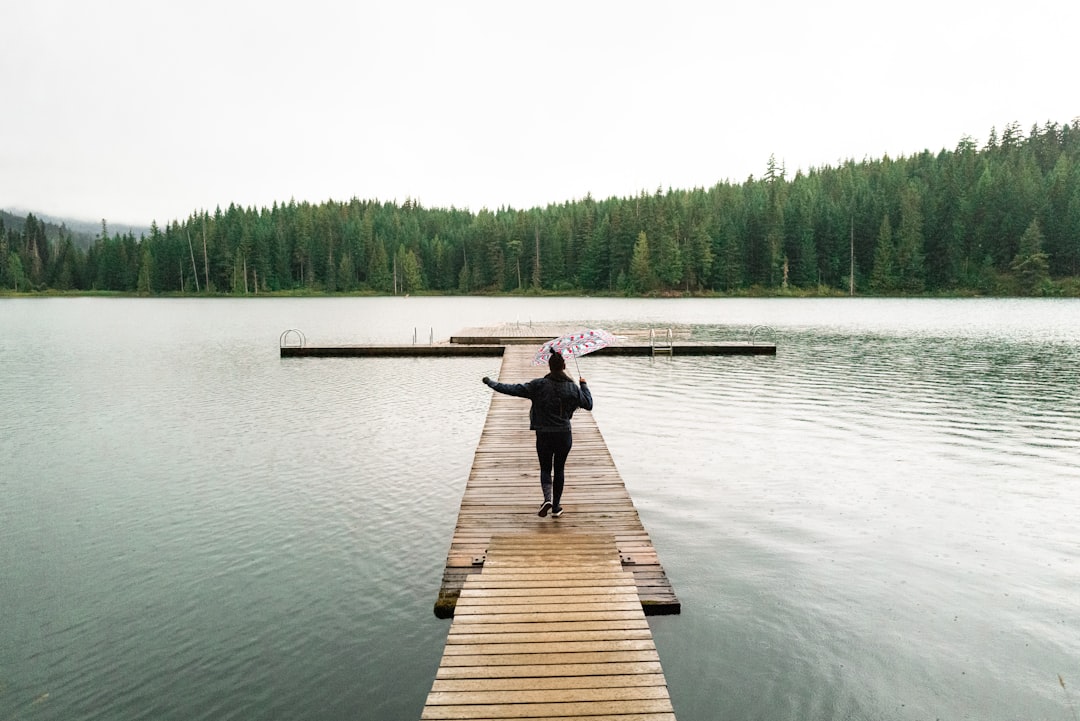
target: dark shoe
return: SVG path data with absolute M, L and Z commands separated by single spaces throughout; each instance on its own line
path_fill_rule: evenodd
M 552 505 L 550 501 L 544 501 L 541 505 L 538 512 L 538 516 L 542 517 L 546 517 L 551 509 Z
M 559 507 L 559 508 L 553 510 L 552 514 L 553 518 L 557 518 L 564 514 L 563 513 L 563 508 Z

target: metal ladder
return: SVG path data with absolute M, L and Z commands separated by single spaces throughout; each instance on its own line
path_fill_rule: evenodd
M 776 331 L 771 327 L 767 325 L 755 325 L 749 332 L 749 338 L 748 343 L 753 346 L 756 342 L 758 333 L 760 332 L 770 334 L 774 343 L 775 343 L 776 335 Z
M 282 332 L 279 338 L 279 344 L 280 348 L 293 347 L 303 348 L 306 344 L 307 340 L 303 332 L 297 329 L 289 329 Z
M 660 341 L 661 344 L 658 344 L 655 329 L 650 329 L 649 338 L 651 350 L 653 356 L 660 355 L 673 355 L 673 334 L 670 328 L 666 329 L 666 333 Z M 667 345 L 663 345 L 664 341 Z

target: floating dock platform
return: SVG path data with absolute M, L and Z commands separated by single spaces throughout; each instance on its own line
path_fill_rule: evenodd
M 571 330 L 553 327 L 547 332 L 540 328 L 529 327 L 523 330 L 513 329 L 468 329 L 450 337 L 448 341 L 404 344 L 370 344 L 310 345 L 299 331 L 291 330 L 281 334 L 280 357 L 373 357 L 500 356 L 508 346 L 531 346 L 537 349 L 546 342 Z M 733 355 L 776 355 L 776 343 L 756 341 L 754 330 L 747 341 L 694 341 L 666 332 L 659 336 L 646 332 L 632 331 L 625 335 L 617 335 L 615 344 L 593 351 L 594 355 L 615 356 L 646 356 L 667 355 L 678 356 Z

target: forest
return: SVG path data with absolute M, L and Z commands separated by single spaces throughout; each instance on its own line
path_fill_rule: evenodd
M 399 293 L 558 293 L 650 295 L 847 294 L 1080 295 L 1080 117 L 1067 124 L 1048 122 L 1026 132 L 1015 122 L 991 131 L 981 148 L 970 136 L 961 138 L 954 149 L 844 163 L 789 174 L 771 157 L 761 176 L 694 189 L 642 191 L 638 196 L 597 200 L 591 197 L 526 210 L 429 208 L 410 198 L 400 203 L 365 200 L 275 203 L 269 208 L 220 207 L 151 226 L 148 233 L 110 233 L 106 221 L 88 248 L 63 230 L 49 238 L 44 223 L 29 214 L 20 228 L 0 226 L 0 287 L 5 293 L 112 292 L 145 295 Z

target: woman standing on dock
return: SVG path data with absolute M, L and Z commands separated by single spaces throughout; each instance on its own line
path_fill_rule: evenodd
M 549 373 L 544 377 L 534 379 L 523 384 L 505 384 L 483 377 L 483 382 L 494 390 L 503 394 L 530 399 L 532 403 L 530 411 L 530 430 L 536 431 L 536 446 L 541 472 L 541 483 L 544 499 L 537 514 L 544 518 L 550 510 L 556 519 L 562 515 L 561 499 L 565 480 L 564 471 L 565 463 L 572 446 L 571 418 L 575 410 L 580 407 L 590 411 L 593 407 L 593 400 L 584 378 L 579 378 L 580 387 L 565 373 L 565 361 L 559 353 L 553 353 L 549 360 Z

